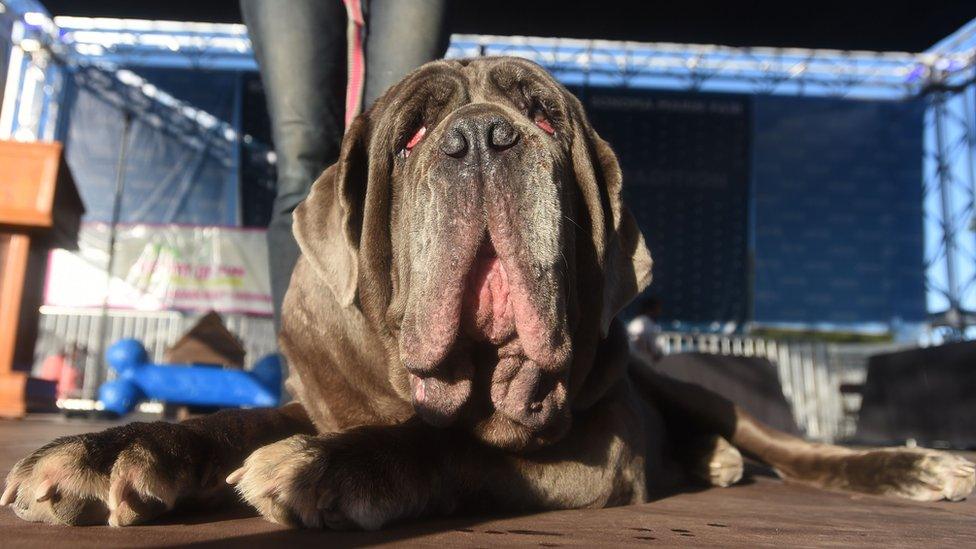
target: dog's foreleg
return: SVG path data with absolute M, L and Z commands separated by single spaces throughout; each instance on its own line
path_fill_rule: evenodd
M 525 454 L 512 453 L 480 443 L 464 430 L 435 428 L 415 418 L 399 425 L 361 427 L 344 432 L 311 436 L 297 436 L 260 448 L 245 460 L 244 466 L 227 477 L 241 496 L 272 522 L 309 527 L 377 529 L 389 523 L 422 516 L 445 515 L 460 509 L 483 511 L 520 511 L 596 507 L 641 502 L 645 497 L 644 460 L 640 446 L 643 426 L 635 398 L 616 397 L 600 402 L 575 420 L 573 430 L 560 442 Z
M 228 493 L 224 479 L 254 449 L 294 434 L 315 432 L 301 405 L 292 404 L 278 409 L 227 410 L 175 424 L 162 422 L 128 424 L 99 432 L 60 438 L 46 445 L 18 462 L 8 475 L 0 503 L 12 505 L 16 514 L 25 520 L 55 524 L 106 524 L 123 526 L 147 521 L 171 509 L 182 500 Z

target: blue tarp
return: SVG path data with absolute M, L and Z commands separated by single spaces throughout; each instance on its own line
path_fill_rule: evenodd
M 162 113 L 135 90 L 120 85 L 107 73 L 90 68 L 71 72 L 64 106 L 65 122 L 63 130 L 67 159 L 87 209 L 85 221 L 109 221 L 111 217 L 123 123 L 122 103 L 128 105 L 134 114 L 125 169 L 125 188 L 121 209 L 120 222 L 197 224 L 206 225 L 240 225 L 237 144 L 220 133 L 166 112 Z M 233 119 L 238 81 L 234 73 L 206 73 L 139 69 L 138 74 L 158 87 L 225 121 Z

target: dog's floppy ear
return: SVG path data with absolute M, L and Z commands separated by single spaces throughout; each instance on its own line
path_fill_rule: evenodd
M 355 301 L 359 276 L 359 241 L 362 225 L 364 196 L 366 192 L 368 167 L 366 136 L 367 119 L 361 114 L 352 123 L 344 136 L 338 161 L 327 169 L 312 186 L 310 194 L 294 211 L 293 231 L 303 255 L 342 306 L 349 306 Z
M 591 221 L 593 244 L 603 277 L 603 296 L 600 317 L 601 334 L 606 337 L 611 322 L 618 312 L 650 284 L 652 264 L 651 255 L 633 216 L 622 200 L 622 175 L 616 156 L 610 147 L 592 128 L 579 101 L 567 92 L 573 109 L 575 132 L 572 145 L 572 158 L 573 168 Z

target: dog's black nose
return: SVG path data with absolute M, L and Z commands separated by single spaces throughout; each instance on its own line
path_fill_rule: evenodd
M 520 137 L 519 131 L 502 113 L 492 109 L 474 109 L 459 115 L 453 122 L 441 140 L 440 149 L 446 154 L 455 158 L 462 158 L 475 151 L 484 156 L 504 151 L 517 143 Z

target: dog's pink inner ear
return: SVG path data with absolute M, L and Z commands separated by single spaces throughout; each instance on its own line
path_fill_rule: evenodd
M 421 126 L 406 144 L 404 147 L 405 152 L 409 155 L 413 148 L 422 141 L 426 133 L 426 126 Z

